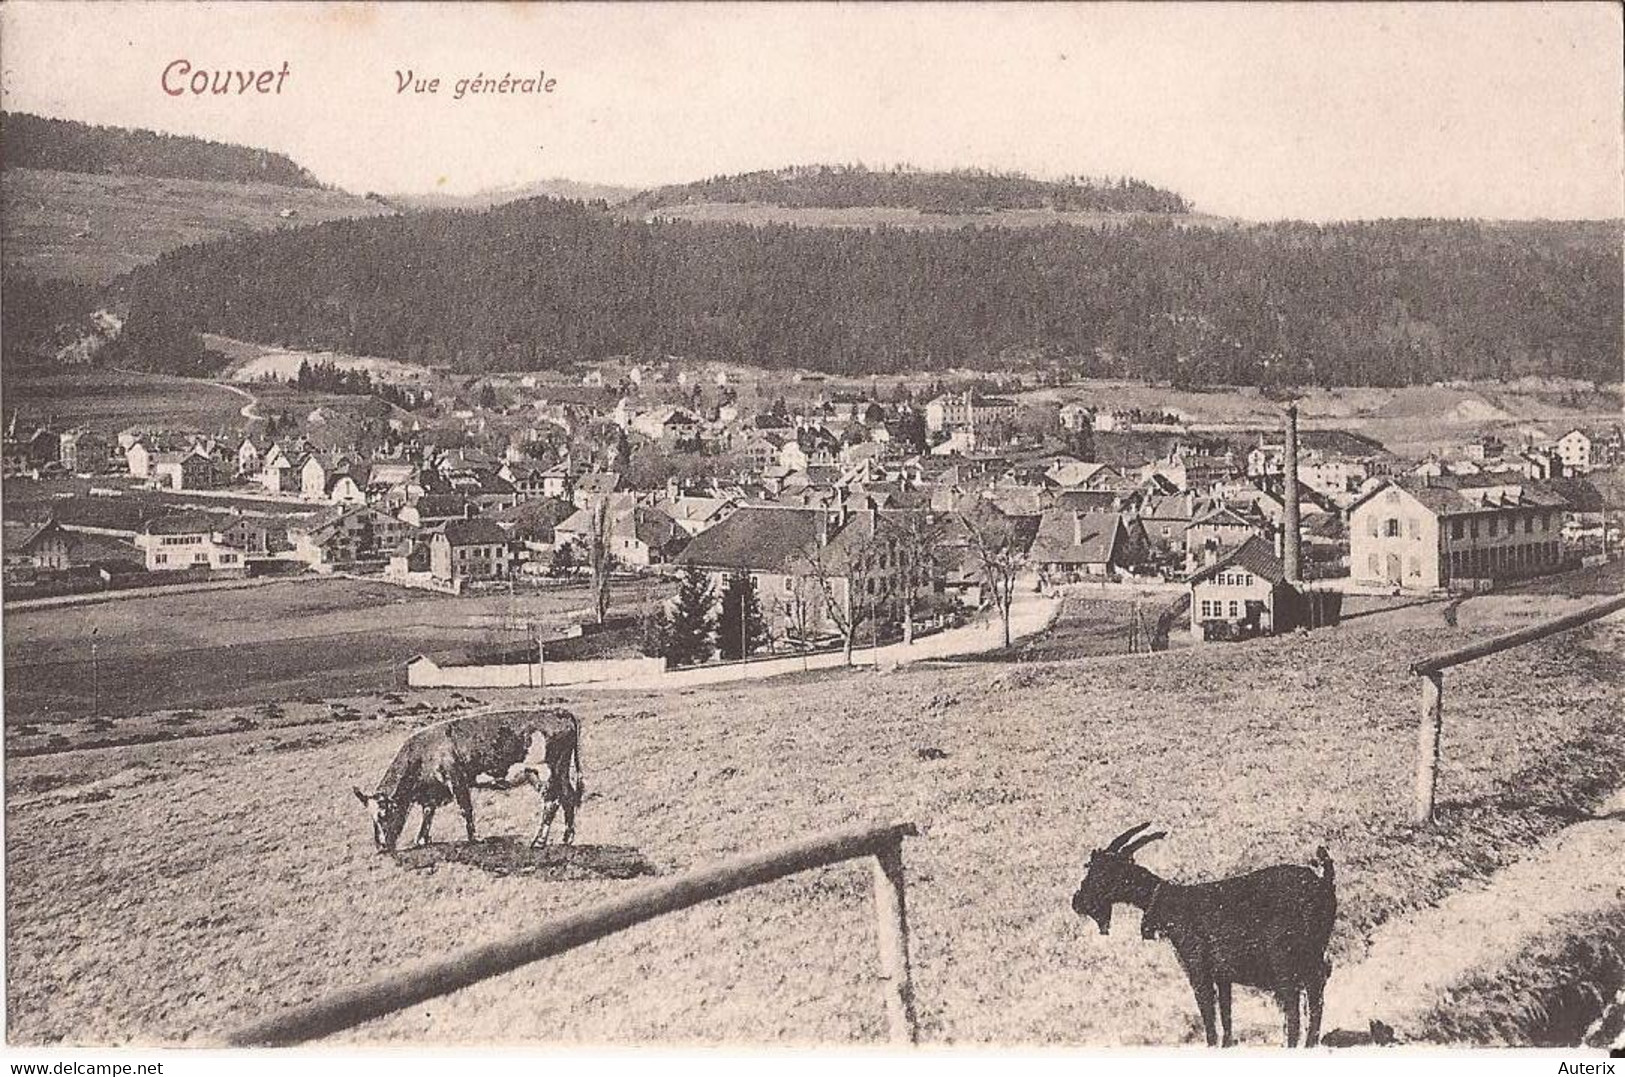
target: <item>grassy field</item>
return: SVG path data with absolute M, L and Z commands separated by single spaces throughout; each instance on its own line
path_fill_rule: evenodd
M 1419 456 L 1459 445 L 1480 433 L 1494 433 L 1518 443 L 1525 429 L 1539 430 L 1554 440 L 1573 426 L 1618 422 L 1622 401 L 1619 385 L 1591 391 L 1566 384 L 1484 382 L 1452 387 L 1414 386 L 1395 388 L 1309 388 L 1299 397 L 1300 425 L 1308 438 L 1322 431 L 1343 430 L 1363 435 L 1402 455 Z M 1080 399 L 1096 407 L 1174 412 L 1199 429 L 1279 429 L 1282 421 L 1281 406 L 1248 387 L 1216 388 L 1208 391 L 1182 390 L 1112 379 L 1089 379 L 1066 387 L 1034 390 L 1018 395 L 1024 401 L 1057 403 Z
M 16 759 L 8 768 L 8 1030 L 17 1043 L 197 1041 L 272 1009 L 522 929 L 638 884 L 618 877 L 629 862 L 667 874 L 847 822 L 911 818 L 923 832 L 905 848 L 921 1030 L 927 1043 L 1132 1044 L 1192 1042 L 1197 1025 L 1184 980 L 1166 943 L 1141 941 L 1131 912 L 1104 938 L 1067 908 L 1089 848 L 1146 818 L 1171 832 L 1140 859 L 1176 880 L 1209 878 L 1330 848 L 1337 859 L 1340 903 L 1330 995 L 1355 967 L 1372 928 L 1510 863 L 1625 779 L 1625 718 L 1617 704 L 1625 633 L 1617 620 L 1451 671 L 1437 832 L 1416 832 L 1406 820 L 1415 750 L 1416 683 L 1406 668 L 1418 655 L 1506 627 L 1493 596 L 1470 599 L 1472 629 L 1447 627 L 1437 605 L 1400 609 L 1315 633 L 1165 654 L 1000 667 L 829 674 L 687 692 L 551 695 L 584 717 L 583 759 L 594 794 L 583 809 L 579 846 L 553 872 L 499 875 L 451 857 L 377 856 L 349 786 L 374 781 L 420 715 L 388 714 L 313 729 L 261 730 L 174 743 Z M 861 1042 L 882 1034 L 867 868 L 853 864 L 797 877 L 690 910 L 362 1028 L 354 1040 L 454 1042 Z M 535 803 L 521 794 L 484 794 L 477 802 L 485 837 L 528 835 Z M 1268 1015 L 1266 1003 L 1241 991 L 1237 1020 Z
M 240 411 L 248 401 L 236 393 L 199 379 L 119 370 L 73 371 L 41 376 L 7 377 L 5 385 L 6 408 L 19 408 L 29 421 L 51 422 L 61 429 L 81 425 L 108 435 L 137 424 L 153 428 L 211 431 L 243 429 L 247 424 Z
M 380 584 L 333 579 L 279 583 L 246 591 L 157 596 L 60 609 L 8 612 L 5 625 L 5 709 L 7 723 L 87 714 L 92 704 L 91 632 L 95 630 L 98 690 L 101 714 L 115 716 L 159 709 L 191 708 L 375 692 L 402 686 L 404 662 L 417 653 L 442 653 L 516 642 L 521 636 L 506 627 L 511 605 L 506 594 L 454 598 Z M 591 603 L 585 585 L 520 594 L 512 606 L 520 620 L 558 627 L 581 616 Z M 612 590 L 613 609 L 624 616 L 640 608 L 667 585 L 656 583 L 622 584 Z
M 433 376 L 428 367 L 389 359 L 355 356 L 329 351 L 314 352 L 272 347 L 210 334 L 201 334 L 204 346 L 227 357 L 230 363 L 221 374 L 222 381 L 251 382 L 267 376 L 292 382 L 304 362 L 329 365 L 346 370 L 363 369 L 380 381 L 403 383 L 423 382 Z
M 1149 635 L 1155 629 L 1160 613 L 1177 597 L 1170 594 L 1145 594 L 1136 598 L 1102 597 L 1089 593 L 1086 584 L 1065 595 L 1059 615 L 1049 628 L 1008 648 L 973 656 L 972 660 L 995 662 L 1008 661 L 1026 662 L 1063 660 L 1129 653 L 1129 634 L 1137 606 L 1144 631 Z M 1190 636 L 1177 627 L 1170 634 L 1170 642 L 1175 648 L 1187 644 Z
M 8 168 L 3 176 L 3 240 L 6 268 L 31 277 L 102 283 L 176 248 L 217 238 L 345 218 L 388 214 L 392 210 L 348 193 L 262 184 L 245 184 L 134 176 L 101 175 Z M 294 217 L 281 217 L 283 210 L 292 210 Z

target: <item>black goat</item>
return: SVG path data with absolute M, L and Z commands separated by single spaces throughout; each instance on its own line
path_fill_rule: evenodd
M 1165 835 L 1164 831 L 1137 837 L 1149 824 L 1134 827 L 1090 855 L 1087 871 L 1071 901 L 1075 914 L 1094 918 L 1102 935 L 1109 933 L 1113 905 L 1124 902 L 1142 909 L 1142 936 L 1169 938 L 1192 987 L 1209 1046 L 1216 1046 L 1215 1004 L 1217 1000 L 1223 1046 L 1232 1046 L 1231 991 L 1233 983 L 1259 987 L 1271 992 L 1284 1013 L 1288 1047 L 1298 1046 L 1300 993 L 1307 998 L 1306 1046 L 1315 1046 L 1319 1038 L 1324 986 L 1332 968 L 1324 956 L 1336 913 L 1334 866 L 1325 847 L 1316 850 L 1314 868 L 1281 864 L 1223 880 L 1193 885 L 1171 884 L 1132 860 L 1136 851 Z

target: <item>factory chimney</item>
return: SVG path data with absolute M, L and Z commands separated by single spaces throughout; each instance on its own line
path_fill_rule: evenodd
M 1283 569 L 1287 581 L 1295 584 L 1301 582 L 1301 539 L 1298 482 L 1297 425 L 1297 408 L 1294 402 L 1287 405 L 1284 456 L 1284 476 Z

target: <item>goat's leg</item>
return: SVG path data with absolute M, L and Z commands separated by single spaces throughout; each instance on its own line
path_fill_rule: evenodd
M 1276 1000 L 1284 1015 L 1287 1047 L 1291 1048 L 1298 1047 L 1300 1015 L 1300 991 L 1297 985 L 1285 988 L 1279 988 L 1274 992 Z
M 1307 1003 L 1307 1023 L 1305 1031 L 1304 1043 L 1306 1047 L 1316 1047 L 1319 1042 L 1323 1008 L 1325 978 L 1315 977 L 1304 987 Z
M 1219 980 L 1216 985 L 1218 1012 L 1221 1034 L 1221 1046 L 1228 1048 L 1234 1046 L 1235 1042 L 1232 1033 L 1232 985 L 1230 981 Z
M 418 846 L 428 844 L 430 839 L 430 833 L 433 817 L 436 809 L 434 805 L 426 804 L 422 808 L 422 817 L 419 831 L 416 842 Z
M 1200 980 L 1192 978 L 1191 983 L 1203 1024 L 1207 1046 L 1214 1047 L 1219 1044 L 1215 1026 L 1215 988 L 1212 981 L 1204 977 Z

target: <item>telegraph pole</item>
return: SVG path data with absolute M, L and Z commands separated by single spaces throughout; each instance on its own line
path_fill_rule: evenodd
M 93 626 L 91 630 L 91 643 L 92 687 L 93 701 L 92 706 L 93 716 L 99 717 L 99 673 L 98 650 L 98 638 L 99 626 Z

